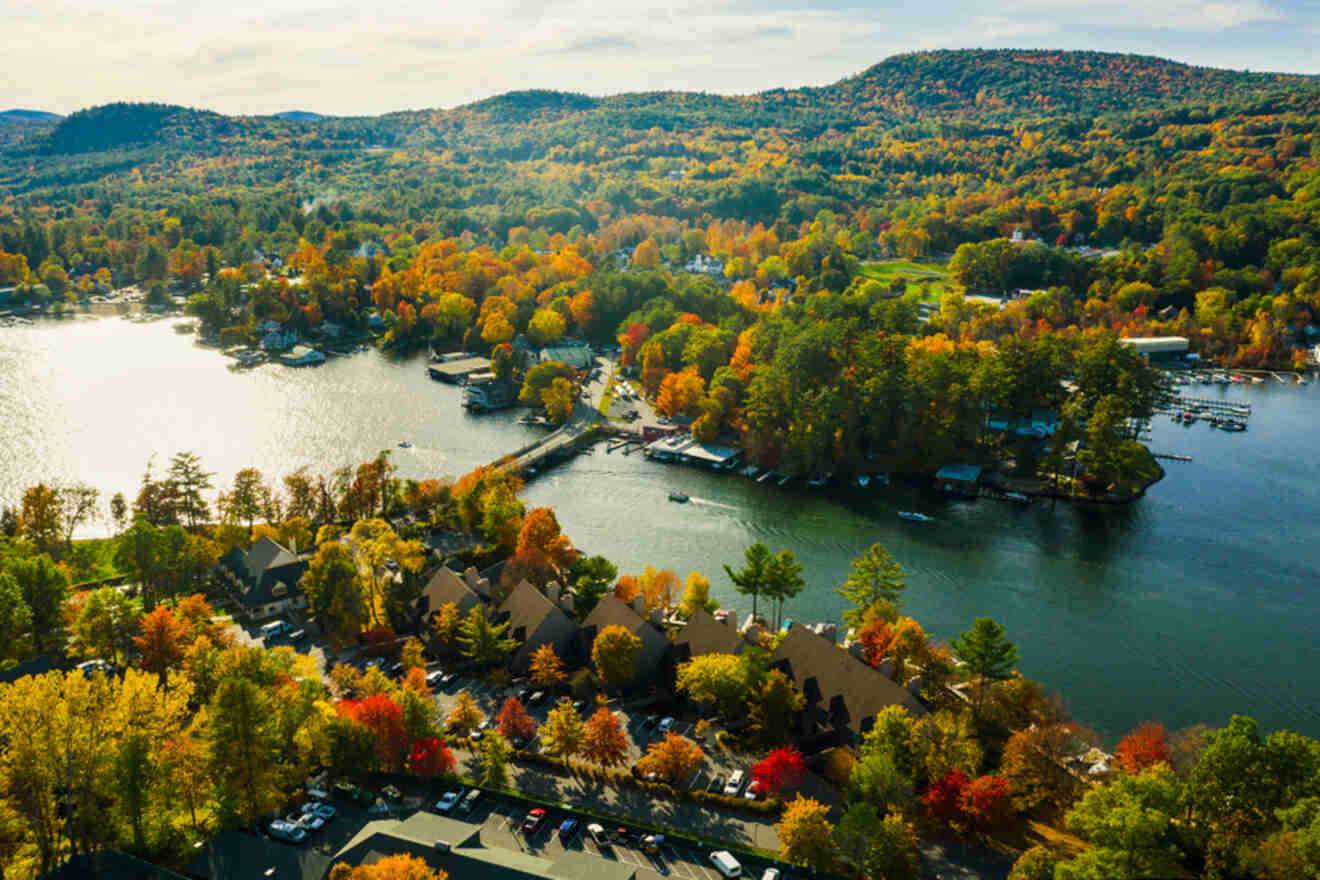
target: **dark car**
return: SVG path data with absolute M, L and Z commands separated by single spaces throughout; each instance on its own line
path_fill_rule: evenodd
M 721 793 L 725 783 L 723 775 L 714 775 L 706 788 L 706 790 L 711 793 Z
M 580 827 L 580 821 L 575 817 L 567 817 L 561 824 L 558 830 L 558 835 L 561 841 L 565 843 L 569 842 L 577 833 Z
M 524 687 L 518 692 L 517 696 L 518 700 L 525 705 L 529 702 L 534 692 L 532 688 L 528 687 Z
M 458 676 L 455 672 L 447 672 L 440 678 L 440 685 L 443 687 L 447 687 L 452 684 L 457 680 Z

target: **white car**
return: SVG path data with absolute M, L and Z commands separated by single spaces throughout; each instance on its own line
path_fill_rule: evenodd
M 324 819 L 314 813 L 303 813 L 299 814 L 293 814 L 288 817 L 288 821 L 292 823 L 300 826 L 310 832 L 314 832 L 322 830 L 326 823 Z
M 268 828 L 270 835 L 277 839 L 296 844 L 305 841 L 308 832 L 297 824 L 278 819 L 271 822 Z
M 436 811 L 446 813 L 450 811 L 459 802 L 462 797 L 462 790 L 447 791 L 435 804 Z
M 710 853 L 710 861 L 719 873 L 726 878 L 736 878 L 742 876 L 742 867 L 729 851 L 721 851 Z
M 301 808 L 302 813 L 315 815 L 326 821 L 334 818 L 337 812 L 335 807 L 329 804 L 316 802 L 309 802 L 303 804 Z
M 779 869 L 775 867 L 770 867 L 765 869 L 761 877 L 761 880 L 781 880 L 782 875 Z
M 659 734 L 665 734 L 669 732 L 673 729 L 676 720 L 672 717 L 665 717 L 660 721 L 657 729 Z
M 729 797 L 736 797 L 740 794 L 745 777 L 745 772 L 742 770 L 736 770 L 731 775 L 727 783 L 724 788 L 723 793 Z

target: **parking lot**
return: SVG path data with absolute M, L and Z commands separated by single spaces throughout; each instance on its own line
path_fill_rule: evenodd
M 508 685 L 498 685 L 485 681 L 461 677 L 446 688 L 435 688 L 434 697 L 441 722 L 453 707 L 459 693 L 465 691 L 474 697 L 483 712 L 493 719 L 507 698 L 514 696 L 529 685 L 524 682 L 515 682 Z M 651 743 L 661 738 L 658 728 L 659 716 L 647 711 L 629 712 L 610 706 L 622 718 L 629 743 L 629 763 L 634 762 L 642 756 Z M 726 777 L 736 769 L 747 769 L 747 763 L 714 746 L 714 731 L 701 744 L 708 756 L 697 782 L 703 784 L 716 774 Z M 525 705 L 529 715 L 539 724 L 543 724 L 558 698 L 548 694 L 536 705 Z M 693 722 L 676 720 L 671 731 L 693 738 Z M 596 711 L 596 705 L 590 702 L 581 710 L 584 720 Z
M 560 851 L 570 849 L 610 861 L 616 861 L 637 868 L 639 880 L 656 880 L 660 878 L 680 878 L 684 880 L 721 880 L 721 875 L 710 865 L 708 849 L 701 849 L 689 843 L 665 841 L 653 855 L 643 851 L 632 829 L 624 842 L 615 841 L 602 847 L 584 829 L 593 820 L 568 810 L 556 807 L 547 807 L 548 814 L 534 834 L 526 835 L 520 830 L 530 808 L 526 803 L 493 798 L 487 801 L 484 811 L 465 818 L 483 825 L 483 838 L 493 843 L 519 849 L 553 860 Z M 758 878 L 770 862 L 739 856 L 745 877 Z M 558 829 L 563 821 L 571 816 L 579 819 L 579 828 L 567 842 L 560 840 Z

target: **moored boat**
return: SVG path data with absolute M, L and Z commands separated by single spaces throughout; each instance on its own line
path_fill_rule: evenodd
M 908 521 L 925 523 L 930 522 L 934 519 L 922 513 L 910 511 L 899 511 L 897 515 L 902 519 Z
M 686 503 L 690 501 L 690 496 L 682 491 L 669 491 L 668 498 L 671 501 L 681 503 Z

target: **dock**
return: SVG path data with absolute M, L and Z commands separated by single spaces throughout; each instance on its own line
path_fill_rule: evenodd
M 1181 462 L 1192 462 L 1193 460 L 1191 456 L 1168 453 L 1152 453 L 1153 458 Z

